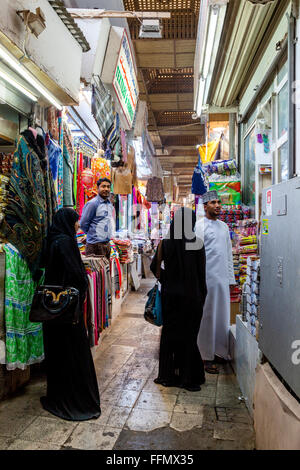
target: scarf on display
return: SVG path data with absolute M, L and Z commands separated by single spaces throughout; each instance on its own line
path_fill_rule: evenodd
M 56 210 L 56 206 L 54 189 L 47 158 L 44 139 L 38 134 L 36 140 L 31 131 L 26 130 L 20 136 L 17 144 L 17 148 L 14 155 L 12 170 L 8 187 L 7 205 L 5 209 L 5 217 L 0 226 L 0 235 L 16 247 L 25 259 L 34 279 L 38 279 L 41 274 L 39 267 L 44 238 L 46 237 L 53 215 Z

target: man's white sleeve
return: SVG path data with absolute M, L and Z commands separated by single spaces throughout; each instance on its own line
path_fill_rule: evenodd
M 230 237 L 229 231 L 227 228 L 227 249 L 228 269 L 228 274 L 229 284 L 231 285 L 236 284 L 236 282 L 234 272 L 233 260 L 232 249 L 232 245 Z

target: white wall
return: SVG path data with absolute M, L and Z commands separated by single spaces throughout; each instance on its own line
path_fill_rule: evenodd
M 82 51 L 81 47 L 71 34 L 67 28 L 50 5 L 47 0 L 1 0 L 0 30 L 20 49 L 23 50 L 25 37 L 25 30 L 24 23 L 20 17 L 16 14 L 16 10 L 21 10 L 28 9 L 34 12 L 37 7 L 41 8 L 46 18 L 46 28 L 37 39 L 33 34 L 29 35 L 26 44 L 26 50 L 31 60 L 37 65 L 67 93 L 77 102 L 80 83 L 80 71 L 81 67 Z

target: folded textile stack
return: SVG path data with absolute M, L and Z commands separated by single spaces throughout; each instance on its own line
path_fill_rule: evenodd
M 77 242 L 79 249 L 82 254 L 84 254 L 86 246 L 86 234 L 82 231 L 78 231 L 76 235 Z
M 116 246 L 117 249 L 119 253 L 119 259 L 121 264 L 127 264 L 133 261 L 132 245 L 131 244 L 130 240 L 120 240 L 114 239 L 113 242 Z
M 235 287 L 231 289 L 230 296 L 230 302 L 233 303 L 239 303 L 241 300 L 241 290 L 239 286 L 235 286 Z
M 110 240 L 109 245 L 110 243 L 111 250 L 110 255 L 110 259 L 114 259 L 115 258 L 119 259 L 119 252 L 113 240 Z

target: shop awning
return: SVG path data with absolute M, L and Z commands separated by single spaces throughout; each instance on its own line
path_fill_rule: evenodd
M 240 94 L 247 84 L 249 79 L 255 70 L 256 65 L 255 58 L 261 54 L 268 42 L 268 38 L 278 23 L 290 1 L 279 0 L 263 5 L 255 5 L 246 0 L 239 1 L 230 1 L 228 5 L 226 16 L 215 67 L 207 100 L 207 104 L 221 108 L 235 106 Z

